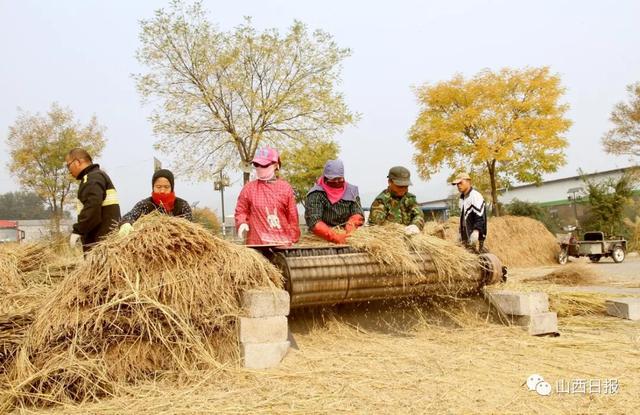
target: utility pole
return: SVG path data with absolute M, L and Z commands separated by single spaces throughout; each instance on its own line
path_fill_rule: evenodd
M 222 220 L 221 225 L 222 223 L 222 231 L 223 237 L 226 236 L 225 210 L 224 203 L 224 188 L 229 186 L 229 177 L 226 175 L 224 175 L 222 170 L 220 170 L 218 178 L 214 182 L 214 190 L 220 191 L 221 195 L 221 202 Z
M 577 201 L 581 199 L 581 198 L 580 194 L 584 191 L 582 187 L 578 187 L 574 188 L 570 188 L 567 192 L 569 194 L 568 199 L 572 201 L 575 220 L 577 229 L 580 228 L 578 219 L 577 208 Z

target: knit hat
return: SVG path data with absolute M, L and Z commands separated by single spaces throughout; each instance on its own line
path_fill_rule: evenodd
M 166 178 L 170 183 L 171 187 L 171 191 L 174 191 L 174 177 L 173 173 L 169 170 L 165 169 L 161 169 L 156 171 L 153 175 L 152 180 L 152 188 L 158 178 Z

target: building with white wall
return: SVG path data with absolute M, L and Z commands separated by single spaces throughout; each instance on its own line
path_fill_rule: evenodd
M 52 225 L 50 220 L 18 220 L 18 228 L 25 232 L 25 242 L 32 242 L 47 238 L 51 236 Z M 72 226 L 75 221 L 70 219 L 62 219 L 60 225 L 60 229 L 63 234 L 71 233 Z
M 617 180 L 621 178 L 624 173 L 634 168 L 628 167 L 587 174 L 580 176 L 580 175 L 545 181 L 538 184 L 530 184 L 510 187 L 501 191 L 498 198 L 501 204 L 508 204 L 516 199 L 522 201 L 538 204 L 542 206 L 553 206 L 572 205 L 574 196 L 579 200 L 587 195 L 586 188 L 583 178 L 592 181 L 599 182 L 607 180 Z M 452 203 L 455 203 L 457 195 L 453 195 L 448 198 L 427 201 L 419 203 L 425 212 L 440 211 L 450 208 Z M 636 190 L 640 190 L 639 186 Z

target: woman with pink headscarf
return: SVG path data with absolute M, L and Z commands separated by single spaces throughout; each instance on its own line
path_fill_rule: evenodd
M 300 234 L 298 215 L 294 193 L 292 187 L 284 180 L 277 178 L 276 173 L 280 166 L 280 161 L 278 153 L 275 149 L 266 147 L 258 150 L 252 162 L 256 172 L 257 179 L 250 182 L 245 185 L 239 195 L 235 212 L 235 223 L 238 234 L 241 238 L 246 237 L 247 245 L 291 245 L 299 240 Z

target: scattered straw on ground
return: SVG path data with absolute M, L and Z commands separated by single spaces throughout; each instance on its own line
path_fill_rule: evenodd
M 570 263 L 555 270 L 547 274 L 540 278 L 529 278 L 521 280 L 524 282 L 535 282 L 546 281 L 553 284 L 574 286 L 594 283 L 597 275 L 593 268 L 585 264 L 579 263 Z
M 559 248 L 557 241 L 554 235 L 550 233 L 542 223 L 531 218 L 511 216 L 503 216 L 488 219 L 487 239 L 484 246 L 492 253 L 496 255 L 506 265 L 512 267 L 521 267 L 556 264 Z M 428 222 L 425 226 L 423 233 L 433 235 L 454 242 L 458 240 L 459 218 L 454 216 L 444 223 Z
M 222 362 L 238 359 L 238 348 L 235 337 L 235 318 L 240 312 L 240 290 L 255 287 L 281 287 L 280 273 L 256 251 L 229 243 L 213 236 L 203 228 L 185 220 L 158 215 L 148 215 L 135 224 L 135 231 L 126 237 L 113 235 L 96 247 L 82 264 L 47 296 L 40 307 L 17 352 L 8 374 L 9 384 L 3 395 L 2 408 L 6 410 L 16 405 L 42 405 L 92 399 L 115 393 L 122 382 L 133 382 L 158 376 L 166 370 L 178 375 L 195 369 L 219 367 Z
M 637 413 L 640 386 L 636 378 L 640 348 L 640 326 L 636 323 L 611 318 L 575 317 L 559 320 L 561 337 L 530 337 L 520 327 L 506 327 L 493 321 L 480 300 L 470 300 L 455 306 L 390 305 L 388 311 L 356 310 L 341 306 L 329 312 L 291 317 L 291 328 L 301 350 L 291 350 L 279 368 L 266 371 L 230 369 L 192 374 L 192 382 L 181 385 L 166 381 L 146 383 L 127 389 L 122 396 L 97 403 L 57 408 L 55 412 L 69 414 L 98 413 L 102 414 L 245 413 L 259 414 L 358 413 Z M 557 393 L 556 388 L 559 383 L 583 380 L 600 381 L 601 393 Z M 526 389 L 525 381 L 532 374 L 541 374 L 553 387 L 551 396 L 544 397 Z M 619 388 L 615 394 L 605 393 L 605 382 L 618 381 Z
M 567 280 L 580 280 L 581 277 L 566 276 L 562 268 L 552 272 L 541 278 L 524 279 L 520 281 L 511 279 L 505 283 L 492 286 L 486 289 L 491 290 L 506 290 L 526 292 L 537 291 L 544 292 L 548 294 L 551 311 L 556 311 L 559 317 L 578 316 L 589 316 L 593 315 L 606 316 L 606 300 L 611 298 L 632 296 L 634 294 L 614 291 L 607 291 L 605 287 L 597 287 L 587 290 L 585 286 L 578 287 L 574 284 L 567 284 Z

